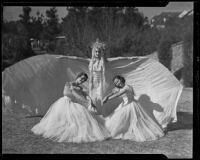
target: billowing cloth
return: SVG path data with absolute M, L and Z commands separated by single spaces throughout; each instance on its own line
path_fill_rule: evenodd
M 105 124 L 106 128 L 110 131 L 112 138 L 117 139 L 126 139 L 140 142 L 147 141 L 155 140 L 163 136 L 164 136 L 164 134 L 162 130 L 162 128 L 159 124 L 154 118 L 154 120 L 145 112 L 140 104 L 134 98 L 134 92 L 132 86 L 127 85 L 125 86 L 126 90 L 126 93 L 122 95 L 121 96 L 123 100 L 122 102 L 113 113 L 106 118 Z
M 20 112 L 25 111 L 31 115 L 44 115 L 48 110 L 50 105 L 63 95 L 63 89 L 65 82 L 74 80 L 76 76 L 79 72 L 84 72 L 89 73 L 88 69 L 89 59 L 74 57 L 54 55 L 49 55 L 39 55 L 21 61 L 6 69 L 2 73 L 2 88 L 5 95 L 10 96 L 13 102 L 12 109 L 15 110 L 19 109 Z M 171 121 L 177 121 L 176 110 L 177 104 L 183 87 L 180 83 L 167 68 L 155 60 L 144 57 L 120 57 L 116 58 L 109 58 L 105 66 L 105 75 L 107 88 L 104 96 L 114 88 L 112 81 L 113 76 L 118 75 L 118 74 L 124 76 L 127 84 L 131 85 L 134 89 L 136 98 L 150 116 L 153 114 L 158 122 L 163 126 L 165 126 Z M 105 116 L 109 115 L 119 104 L 121 102 L 120 97 L 107 103 L 103 106 L 102 113 Z M 88 92 L 88 81 L 83 84 L 83 88 Z M 147 101 L 144 97 L 146 94 L 151 99 Z M 161 106 L 162 110 L 156 110 L 157 105 Z M 150 100 L 152 103 L 148 103 Z
M 103 119 L 101 120 L 102 121 L 96 120 L 101 118 L 102 117 L 97 117 L 97 115 L 90 113 L 83 105 L 78 103 L 74 103 L 69 97 L 65 96 L 60 98 L 54 103 L 53 103 L 45 115 L 38 124 L 37 124 L 31 129 L 35 134 L 40 135 L 41 135 L 46 138 L 52 139 L 59 142 L 76 142 L 74 143 L 88 142 L 101 141 L 106 139 L 110 137 L 110 135 L 106 128 L 104 126 Z M 98 122 L 102 122 L 102 124 L 100 123 Z

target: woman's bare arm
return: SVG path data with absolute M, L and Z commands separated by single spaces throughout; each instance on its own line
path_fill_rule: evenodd
M 69 82 L 66 82 L 65 87 L 64 85 L 63 95 L 66 96 L 68 95 L 70 88 L 69 90 L 70 86 Z
M 116 92 L 112 93 L 111 93 L 107 96 L 105 98 L 103 102 L 104 103 L 109 100 L 116 98 L 122 95 L 127 92 L 127 87 L 124 87 L 124 88 Z
M 106 97 L 109 97 L 117 93 L 119 90 L 118 91 L 115 87 Z

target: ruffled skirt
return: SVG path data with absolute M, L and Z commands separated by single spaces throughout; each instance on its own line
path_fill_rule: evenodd
M 33 132 L 38 135 L 42 135 L 43 137 L 52 139 L 58 142 L 73 142 L 78 143 L 85 142 L 102 141 L 110 137 L 110 135 L 108 131 L 104 126 L 104 120 L 94 114 L 90 112 L 83 106 L 77 103 L 72 102 L 70 98 L 69 98 L 65 96 L 56 101 L 49 109 L 46 114 L 41 120 L 38 124 L 35 125 L 32 129 Z
M 108 130 L 110 131 L 112 138 L 117 139 L 126 139 L 135 141 L 139 142 L 155 140 L 159 138 L 160 137 L 164 136 L 164 133 L 160 126 L 150 118 L 147 114 L 142 108 L 140 104 L 134 101 L 130 103 L 125 105 L 122 102 L 119 106 L 110 116 L 106 118 L 106 120 L 105 124 Z

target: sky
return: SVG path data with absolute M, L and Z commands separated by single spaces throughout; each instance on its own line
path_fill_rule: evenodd
M 185 10 L 189 10 L 193 9 L 193 2 L 171 2 L 165 7 L 136 7 L 140 10 L 139 11 L 143 12 L 144 16 L 147 16 L 150 20 L 153 16 L 158 15 L 162 12 L 181 12 Z M 9 21 L 13 20 L 17 20 L 19 19 L 19 15 L 22 14 L 22 7 L 18 6 L 4 6 L 3 9 L 3 19 Z M 39 11 L 44 15 L 45 15 L 45 11 L 51 7 L 40 7 L 36 6 L 38 7 L 32 7 L 31 16 L 36 16 L 36 12 Z M 67 15 L 67 12 L 66 7 L 56 7 L 58 11 L 59 18 L 60 20 Z

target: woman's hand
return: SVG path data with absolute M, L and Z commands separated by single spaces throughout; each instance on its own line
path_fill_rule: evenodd
M 96 109 L 96 107 L 92 101 L 91 102 L 91 107 L 95 109 Z
M 90 96 L 87 95 L 86 98 L 87 99 L 89 100 L 89 104 L 92 106 L 96 106 L 93 104 L 92 98 L 91 100 Z
M 73 86 L 73 89 L 81 91 L 83 89 L 79 86 Z
M 92 107 L 94 112 L 95 111 L 96 113 L 97 109 L 92 100 L 90 100 L 91 109 Z
M 103 104 L 107 102 L 108 101 L 108 97 L 105 97 L 103 100 Z

